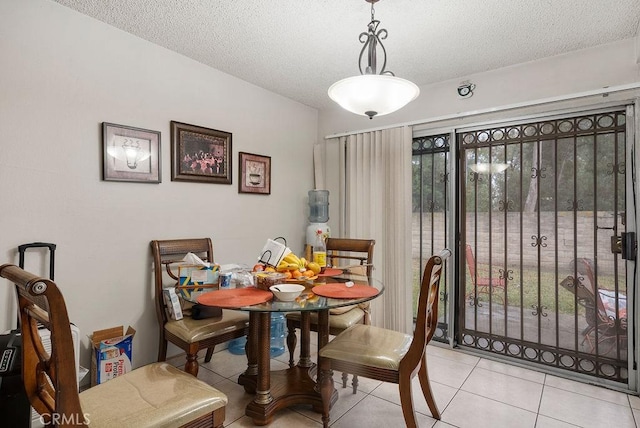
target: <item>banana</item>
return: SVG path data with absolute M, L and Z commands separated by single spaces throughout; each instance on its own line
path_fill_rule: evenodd
M 294 263 L 299 264 L 300 260 L 299 259 L 295 254 L 291 253 L 288 254 L 288 255 L 283 258 L 283 260 L 289 263 Z
M 287 270 L 297 270 L 304 271 L 308 263 L 305 258 L 300 258 L 293 253 L 289 253 L 284 257 L 278 266 L 278 270 L 280 269 L 282 264 L 282 269 Z M 288 266 L 285 269 L 284 265 Z

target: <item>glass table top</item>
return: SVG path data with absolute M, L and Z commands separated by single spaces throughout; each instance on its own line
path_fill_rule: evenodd
M 285 312 L 314 311 L 337 308 L 362 303 L 379 297 L 384 291 L 384 287 L 381 281 L 364 276 L 348 274 L 342 274 L 335 276 L 319 277 L 311 281 L 298 281 L 296 282 L 306 287 L 294 301 L 281 301 L 274 296 L 272 299 L 266 302 L 247 306 L 229 307 L 224 308 L 255 312 Z M 313 288 L 324 284 L 345 283 L 351 280 L 355 285 L 370 286 L 375 288 L 379 291 L 376 295 L 359 298 L 335 298 L 319 296 L 312 291 Z M 217 291 L 211 291 L 208 293 L 214 293 Z

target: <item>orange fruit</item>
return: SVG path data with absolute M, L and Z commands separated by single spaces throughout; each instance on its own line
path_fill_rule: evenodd
M 315 275 L 314 271 L 307 269 L 301 274 L 306 277 L 311 277 Z
M 298 270 L 292 270 L 294 271 L 290 271 L 293 278 L 298 278 L 304 274 Z
M 287 271 L 282 273 L 286 276 L 284 276 L 284 279 L 288 279 L 292 278 L 292 275 L 290 271 Z

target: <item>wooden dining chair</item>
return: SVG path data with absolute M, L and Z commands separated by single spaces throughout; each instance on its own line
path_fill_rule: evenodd
M 79 393 L 77 383 L 73 340 L 65 301 L 57 285 L 51 280 L 38 277 L 14 265 L 7 264 L 0 266 L 0 276 L 14 283 L 17 290 L 22 342 L 22 379 L 29 402 L 48 427 L 77 427 L 82 426 L 109 427 L 222 427 L 225 419 L 225 407 L 228 401 L 226 395 L 209 385 L 167 363 L 153 363 L 136 369 Z M 50 352 L 46 352 L 40 332 L 43 328 L 49 330 Z
M 344 267 L 351 273 L 371 277 L 373 270 L 373 254 L 375 239 L 326 238 L 327 266 Z M 370 305 L 367 301 L 365 304 L 350 306 L 331 310 L 329 318 L 329 334 L 335 336 L 355 324 L 370 324 Z M 301 328 L 301 314 L 297 312 L 287 314 L 287 325 L 288 329 L 287 344 L 290 356 L 289 365 L 294 367 L 294 353 L 297 342 L 295 330 Z M 318 331 L 317 313 L 310 314 L 311 322 L 311 331 Z M 345 372 L 342 376 L 342 386 L 346 388 L 349 374 Z M 352 382 L 353 394 L 357 392 L 358 381 L 355 375 Z
M 186 357 L 185 371 L 197 376 L 199 365 L 197 360 L 198 352 L 203 349 L 207 349 L 205 363 L 210 361 L 215 346 L 233 339 L 246 336 L 248 332 L 249 318 L 247 314 L 238 311 L 222 310 L 222 316 L 218 317 L 194 320 L 187 312 L 181 320 L 172 320 L 163 297 L 163 288 L 174 287 L 178 281 L 178 266 L 186 254 L 190 252 L 210 263 L 214 263 L 212 242 L 210 238 L 199 238 L 197 239 L 153 240 L 151 244 L 154 266 L 155 300 L 156 312 L 159 325 L 159 340 L 158 361 L 166 361 L 168 341 L 185 351 Z
M 466 247 L 465 254 L 470 277 L 473 284 L 474 291 L 478 294 L 483 293 L 490 294 L 498 290 L 505 290 L 505 279 L 497 275 L 489 277 L 487 276 L 479 276 L 477 273 L 477 263 L 471 245 L 467 243 Z M 474 292 L 472 291 L 466 295 L 466 300 L 474 296 Z M 503 298 L 500 294 L 497 296 Z
M 410 428 L 417 427 L 412 399 L 411 387 L 412 379 L 417 373 L 422 391 L 434 419 L 441 419 L 430 385 L 427 370 L 426 347 L 437 328 L 438 318 L 439 287 L 444 261 L 452 253 L 446 248 L 440 254 L 430 257 L 425 266 L 421 283 L 415 327 L 413 335 L 368 325 L 355 325 L 341 333 L 319 351 L 320 380 L 323 403 L 323 426 L 328 427 L 331 395 L 333 388 L 332 370 L 339 370 L 365 377 L 398 384 L 402 410 L 406 426 Z

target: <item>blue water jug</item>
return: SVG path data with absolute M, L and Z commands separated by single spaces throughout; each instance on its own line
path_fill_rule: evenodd
M 233 354 L 236 355 L 241 355 L 245 354 L 245 346 L 247 341 L 246 336 L 244 336 L 231 340 L 228 344 L 228 351 Z
M 283 313 L 275 312 L 271 314 L 271 329 L 270 352 L 270 357 L 273 358 L 282 355 L 285 351 L 285 330 L 286 328 L 285 317 Z
M 285 337 L 286 323 L 284 314 L 280 313 L 271 313 L 271 320 L 270 343 L 270 357 L 273 358 L 282 355 L 285 351 Z M 228 351 L 235 355 L 242 355 L 246 353 L 245 348 L 247 341 L 245 336 L 231 340 L 228 345 Z

